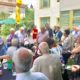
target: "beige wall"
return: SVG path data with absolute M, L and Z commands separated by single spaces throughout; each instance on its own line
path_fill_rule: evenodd
M 15 9 L 16 7 L 15 6 L 11 6 L 10 4 L 10 6 L 6 5 L 2 5 L 1 3 L 0 8 L 0 12 L 4 12 L 10 14 L 10 15 L 14 13 L 15 13 Z M 25 14 L 25 8 L 21 7 L 20 10 L 22 14 Z M 5 2 L 9 2 L 9 0 L 1 0 L 1 2 Z M 17 1 L 15 0 L 10 1 L 13 3 L 14 3 Z M 7 4 L 9 3 L 5 3 Z
M 68 10 L 76 9 L 80 9 L 80 0 L 59 0 L 61 1 L 60 4 L 60 9 L 61 11 Z
M 0 0 L 2 2 L 16 2 L 16 0 Z
M 37 1 L 36 4 L 38 5 L 35 5 L 35 21 L 34 19 L 35 26 L 36 24 L 39 29 L 40 25 L 40 18 L 43 17 L 50 17 L 50 26 L 52 27 L 57 24 L 56 18 L 59 17 L 59 11 L 60 13 L 59 7 L 59 3 L 55 2 L 58 0 L 51 0 L 51 1 L 50 5 L 51 3 L 50 8 L 48 8 L 40 9 L 39 4 L 39 0 L 35 0 Z
M 0 5 L 0 12 L 10 13 L 10 14 L 14 12 L 15 12 L 15 7 L 8 6 Z M 19 8 L 21 9 L 21 13 L 25 13 L 25 8 Z M 4 9 L 3 10 L 3 8 L 4 8 Z

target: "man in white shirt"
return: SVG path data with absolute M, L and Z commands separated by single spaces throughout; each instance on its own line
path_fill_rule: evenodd
M 23 45 L 24 43 L 24 35 L 25 37 L 24 31 L 24 27 L 21 27 L 20 30 L 16 31 L 15 34 L 16 35 L 18 36 L 19 41 L 20 45 Z
M 20 48 L 14 53 L 17 54 L 13 56 L 13 60 L 15 67 L 17 75 L 16 76 L 16 80 L 48 80 L 48 78 L 43 74 L 39 72 L 31 72 L 30 69 L 32 65 L 32 52 L 28 49 L 24 48 Z

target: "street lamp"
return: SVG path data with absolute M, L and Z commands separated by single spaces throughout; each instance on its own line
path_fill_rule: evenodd
M 16 0 L 16 2 L 17 6 L 21 6 L 22 4 L 22 0 Z
M 19 24 L 21 19 L 20 16 L 20 7 L 22 4 L 22 0 L 16 0 L 16 23 Z

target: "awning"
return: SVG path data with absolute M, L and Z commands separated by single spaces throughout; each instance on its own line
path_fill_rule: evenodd
M 0 24 L 16 24 L 16 21 L 14 19 L 10 18 L 3 20 L 0 21 Z
M 3 22 L 4 21 L 0 20 L 0 24 L 3 24 Z

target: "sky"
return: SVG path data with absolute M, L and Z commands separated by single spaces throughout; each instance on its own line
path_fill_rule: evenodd
M 32 4 L 33 6 L 36 5 L 36 0 L 23 0 L 23 3 L 28 5 Z

